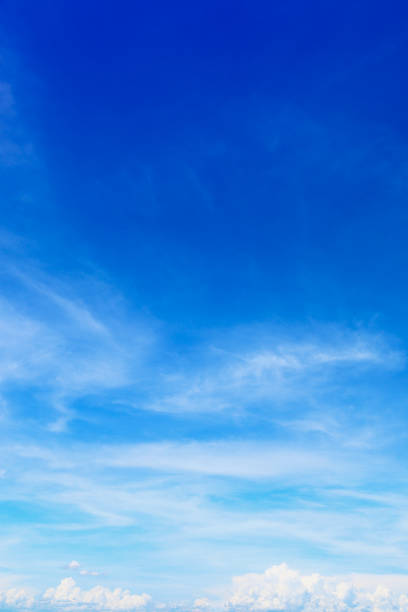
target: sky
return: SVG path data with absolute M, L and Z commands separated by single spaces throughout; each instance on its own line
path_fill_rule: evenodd
M 405 2 L 224 0 L 188 1 L 1 0 L 0 15 L 0 609 L 34 611 L 247 612 L 408 611 L 408 419 L 407 412 L 408 126 L 407 115 L 408 7 Z

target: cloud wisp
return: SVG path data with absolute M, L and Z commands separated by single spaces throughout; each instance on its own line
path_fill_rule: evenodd
M 87 283 L 62 282 L 43 272 L 40 266 L 9 250 L 3 258 L 2 275 L 5 288 L 0 303 L 0 392 L 5 400 L 16 389 L 34 401 L 46 403 L 50 409 L 48 428 L 55 433 L 64 431 L 70 422 L 83 416 L 76 406 L 85 398 L 103 398 L 106 409 L 162 413 L 172 415 L 217 414 L 234 417 L 247 413 L 277 415 L 299 419 L 300 408 L 304 419 L 308 411 L 326 403 L 330 397 L 352 397 L 358 390 L 357 378 L 363 379 L 375 372 L 385 377 L 404 368 L 405 355 L 395 342 L 380 333 L 362 329 L 346 329 L 334 326 L 316 326 L 314 330 L 296 331 L 296 339 L 278 329 L 254 328 L 243 333 L 238 330 L 193 343 L 186 356 L 180 352 L 166 329 L 151 317 L 126 311 L 123 298 L 96 278 L 87 278 Z
M 145 404 L 147 409 L 173 413 L 216 412 L 226 412 L 237 415 L 243 410 L 269 403 L 275 410 L 294 402 L 301 402 L 309 405 L 318 400 L 324 401 L 326 393 L 342 394 L 341 385 L 347 384 L 358 374 L 363 377 L 370 371 L 387 372 L 403 369 L 405 362 L 405 355 L 403 351 L 392 346 L 382 334 L 323 326 L 316 329 L 312 335 L 304 332 L 295 342 L 278 331 L 253 329 L 252 333 L 247 331 L 243 340 L 238 332 L 231 348 L 231 341 L 218 337 L 211 346 L 197 347 L 201 354 L 201 366 L 195 370 L 185 363 L 181 363 L 178 371 L 169 372 L 162 379 L 162 393 Z
M 111 394 L 135 384 L 149 359 L 148 355 L 155 342 L 153 322 L 136 315 L 130 322 L 120 311 L 119 298 L 107 286 L 89 278 L 88 284 L 97 283 L 103 308 L 101 314 L 96 314 L 97 305 L 91 306 L 80 292 L 72 288 L 69 283 L 63 283 L 43 274 L 36 265 L 21 267 L 14 262 L 2 268 L 2 277 L 9 290 L 5 291 L 0 301 L 0 346 L 2 350 L 0 361 L 0 390 L 4 397 L 16 388 L 25 393 L 31 402 L 39 399 L 49 407 L 47 428 L 54 432 L 64 431 L 70 421 L 81 416 L 77 414 L 73 405 L 77 399 L 103 395 L 112 401 Z

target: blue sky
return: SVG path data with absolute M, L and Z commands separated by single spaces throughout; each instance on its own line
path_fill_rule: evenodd
M 1 204 L 0 251 L 0 605 L 6 609 L 189 610 L 357 610 L 408 610 L 407 318 L 408 126 L 406 118 L 408 41 L 407 7 L 404 3 L 284 2 L 100 2 L 3 0 L 0 10 L 0 188 Z

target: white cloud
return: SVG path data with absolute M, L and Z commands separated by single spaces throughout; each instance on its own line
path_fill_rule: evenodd
M 309 334 L 305 331 L 294 341 L 288 337 L 282 337 L 282 331 L 265 332 L 262 338 L 255 328 L 251 337 L 239 338 L 239 331 L 233 341 L 219 338 L 211 348 L 197 347 L 197 353 L 201 353 L 198 367 L 192 369 L 187 363 L 180 364 L 178 373 L 169 371 L 167 377 L 163 377 L 160 388 L 164 390 L 145 405 L 146 409 L 168 412 L 227 412 L 238 413 L 252 404 L 259 402 L 274 402 L 274 409 L 279 402 L 302 400 L 304 407 L 330 391 L 333 396 L 333 388 L 337 383 L 337 396 L 341 388 L 338 382 L 373 369 L 386 370 L 402 369 L 405 363 L 405 352 L 391 346 L 383 335 L 363 331 L 321 326 Z
M 355 333 L 339 340 L 335 336 L 331 342 L 301 342 L 297 344 L 289 343 L 282 344 L 273 350 L 263 350 L 240 356 L 240 362 L 232 369 L 232 373 L 235 378 L 242 380 L 250 378 L 258 378 L 265 375 L 283 376 L 285 373 L 310 371 L 323 366 L 354 366 L 359 364 L 374 365 L 380 365 L 388 367 L 397 367 L 403 363 L 403 354 L 386 346 L 380 338 L 373 336 Z
M 91 609 L 111 611 L 121 610 L 125 611 L 146 609 L 151 600 L 150 596 L 144 593 L 140 595 L 136 594 L 132 594 L 129 590 L 125 590 L 118 588 L 111 590 L 105 587 L 98 585 L 88 590 L 84 590 L 77 586 L 73 578 L 67 577 L 61 581 L 59 585 L 55 588 L 50 588 L 44 593 L 43 598 L 52 607 L 58 608 Z
M 77 561 L 76 560 L 72 560 L 66 567 L 73 570 L 78 571 L 80 575 L 87 576 L 100 576 L 101 572 L 96 571 L 83 568 L 81 568 L 81 564 Z
M 171 602 L 163 603 L 156 602 L 146 593 L 136 594 L 126 589 L 116 588 L 112 589 L 99 585 L 87 590 L 79 587 L 71 576 L 63 579 L 57 587 L 47 589 L 43 594 L 35 597 L 31 596 L 23 589 L 14 588 L 0 593 L 0 608 L 44 610 L 95 610 L 103 612 L 124 611 L 156 612 L 160 611 L 175 612 L 228 611 L 235 612 L 408 612 L 408 578 L 399 576 L 378 576 L 351 574 L 347 576 L 326 576 L 318 574 L 302 574 L 283 563 L 273 566 L 261 574 L 254 573 L 233 577 L 232 588 L 223 588 L 224 596 L 219 592 L 217 599 L 202 597 L 196 598 L 191 605 Z
M 343 474 L 345 469 L 351 472 L 351 466 L 355 464 L 355 457 L 346 457 L 333 450 L 306 449 L 299 446 L 284 445 L 271 442 L 232 441 L 214 441 L 210 442 L 172 443 L 163 442 L 150 444 L 128 445 L 106 447 L 99 453 L 96 448 L 94 454 L 89 460 L 97 465 L 120 468 L 148 468 L 155 471 L 172 472 L 182 472 L 243 478 L 282 478 L 290 475 L 297 480 L 310 479 L 317 473 L 324 478 L 325 473 L 332 483 L 337 479 L 335 474 Z
M 157 546 L 163 555 L 179 540 L 173 555 L 183 555 L 183 562 L 190 563 L 194 555 L 192 543 L 207 541 L 219 549 L 219 538 L 228 543 L 221 554 L 228 556 L 228 546 L 246 546 L 263 536 L 262 557 L 267 563 L 269 543 L 283 538 L 297 546 L 307 542 L 326 552 L 346 554 L 380 566 L 391 560 L 405 568 L 407 559 L 403 549 L 408 527 L 402 524 L 408 504 L 407 498 L 400 494 L 372 498 L 369 483 L 364 496 L 364 486 L 375 478 L 377 483 L 388 481 L 391 472 L 407 477 L 398 466 L 373 453 L 347 451 L 344 456 L 338 448 L 304 451 L 267 442 L 250 443 L 237 441 L 147 444 L 124 446 L 74 445 L 69 448 L 22 445 L 17 447 L 3 446 L 0 452 L 0 462 L 6 467 L 6 476 L 2 481 L 2 498 L 48 506 L 56 515 L 69 509 L 76 527 L 104 528 L 142 525 L 155 541 L 159 534 L 151 522 L 162 525 Z M 90 577 L 97 568 L 79 566 L 69 568 Z M 279 490 L 289 485 L 291 489 L 283 501 Z M 254 491 L 260 503 L 250 502 Z M 344 503 L 354 511 L 344 513 Z M 382 527 L 387 521 L 387 533 Z
M 80 567 L 79 561 L 73 560 L 68 564 L 68 568 L 72 569 L 76 569 Z
M 262 574 L 249 574 L 233 578 L 233 593 L 225 603 L 226 610 L 237 612 L 279 611 L 292 612 L 345 612 L 354 610 L 360 612 L 389 612 L 393 611 L 404 612 L 408 611 L 408 595 L 393 592 L 388 588 L 379 584 L 372 590 L 367 590 L 359 588 L 354 584 L 352 579 L 345 580 L 322 576 L 318 574 L 302 575 L 298 572 L 288 568 L 287 564 L 282 564 L 271 567 Z
M 26 609 L 31 608 L 34 604 L 35 600 L 33 596 L 29 594 L 26 590 L 19 588 L 11 588 L 4 591 L 0 591 L 0 608 L 22 609 Z

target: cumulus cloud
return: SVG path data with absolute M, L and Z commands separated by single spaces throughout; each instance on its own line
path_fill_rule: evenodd
M 147 593 L 135 594 L 130 591 L 119 588 L 112 589 L 99 585 L 87 590 L 80 588 L 72 577 L 64 578 L 57 587 L 47 589 L 43 595 L 35 598 L 31 596 L 23 589 L 11 589 L 0 593 L 0 609 L 15 610 L 19 609 L 48 610 L 76 610 L 110 612 L 118 611 L 137 612 L 205 612 L 227 611 L 233 612 L 408 612 L 408 580 L 395 580 L 396 576 L 364 576 L 362 582 L 357 574 L 344 577 L 328 577 L 316 573 L 304 575 L 283 563 L 271 567 L 263 573 L 253 573 L 235 577 L 227 597 L 214 599 L 203 597 L 196 598 L 191 605 L 172 603 L 157 603 Z
M 11 588 L 0 593 L 0 607 L 4 609 L 26 609 L 31 608 L 34 604 L 35 600 L 26 590 L 17 588 Z
M 348 611 L 369 612 L 389 612 L 393 611 L 408 612 L 408 598 L 407 594 L 394 593 L 388 588 L 379 584 L 372 590 L 358 588 L 351 579 L 347 580 L 325 577 L 318 574 L 302 575 L 298 572 L 289 568 L 286 564 L 272 566 L 262 574 L 249 574 L 233 578 L 233 593 L 225 604 L 226 609 L 232 612 L 284 611 L 289 612 L 344 612 Z
M 131 593 L 130 591 L 117 588 L 113 590 L 99 585 L 88 590 L 84 590 L 77 586 L 75 580 L 71 577 L 67 577 L 61 581 L 59 585 L 55 588 L 50 588 L 44 593 L 43 598 L 51 607 L 82 609 L 110 610 L 108 611 L 121 610 L 127 611 L 134 610 L 145 610 L 151 600 L 150 596 L 144 593 L 140 595 Z

